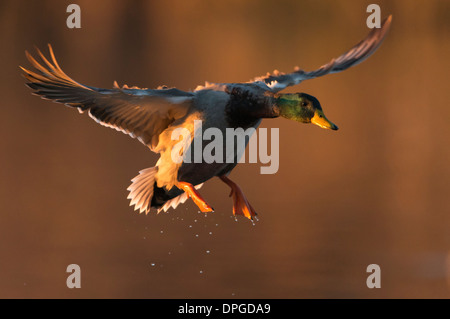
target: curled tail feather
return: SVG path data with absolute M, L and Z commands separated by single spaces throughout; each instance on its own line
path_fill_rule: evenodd
M 132 184 L 126 189 L 130 192 L 127 198 L 131 199 L 130 206 L 134 206 L 134 211 L 139 210 L 139 214 L 144 212 L 147 214 L 150 210 L 152 206 L 152 200 L 156 183 L 155 178 L 158 171 L 158 166 L 154 167 L 148 168 L 140 171 L 138 175 L 132 179 Z M 178 205 L 185 202 L 188 198 L 187 194 L 183 192 L 183 193 L 170 199 L 169 199 L 161 204 L 163 206 L 153 206 L 158 209 L 158 213 L 162 211 L 166 212 L 171 207 L 175 210 Z M 195 186 L 197 190 L 204 184 L 200 184 Z

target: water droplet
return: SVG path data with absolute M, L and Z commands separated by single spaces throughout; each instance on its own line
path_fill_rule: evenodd
M 202 274 L 203 274 L 203 271 L 201 269 L 199 273 Z
M 230 294 L 233 296 L 235 296 L 235 293 Z
M 162 229 L 160 233 L 162 234 L 163 233 Z
M 197 235 L 196 233 L 195 237 L 199 237 L 198 233 Z
M 209 235 L 212 235 L 212 232 L 209 232 Z
M 211 252 L 208 250 L 206 250 L 206 253 L 209 254 Z
M 155 266 L 155 263 L 153 263 L 149 264 L 153 267 Z
M 219 224 L 215 224 L 216 228 Z
M 194 221 L 195 222 L 197 222 L 196 218 Z

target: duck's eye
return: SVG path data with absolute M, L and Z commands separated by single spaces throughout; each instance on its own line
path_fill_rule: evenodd
M 305 107 L 309 104 L 307 102 L 303 101 L 302 100 L 301 105 L 303 107 Z

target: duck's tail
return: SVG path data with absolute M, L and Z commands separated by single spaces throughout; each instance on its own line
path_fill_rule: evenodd
M 140 171 L 138 175 L 132 179 L 132 184 L 126 189 L 130 192 L 127 198 L 131 199 L 130 206 L 134 206 L 134 210 L 139 210 L 139 214 L 145 212 L 146 214 L 150 211 L 151 203 L 153 195 L 155 182 L 155 176 L 158 170 L 158 167 L 151 167 Z
M 151 207 L 158 209 L 158 213 L 163 210 L 165 213 L 170 207 L 175 208 L 180 204 L 185 202 L 188 198 L 187 194 L 183 191 L 174 186 L 169 192 L 164 188 L 157 187 L 155 179 L 158 168 L 157 166 L 149 168 L 140 171 L 138 175 L 132 179 L 132 184 L 126 189 L 130 192 L 127 198 L 131 200 L 130 206 L 134 206 L 134 210 L 139 210 L 139 214 L 145 212 L 146 214 L 150 211 Z M 198 189 L 204 184 L 199 184 L 194 188 Z

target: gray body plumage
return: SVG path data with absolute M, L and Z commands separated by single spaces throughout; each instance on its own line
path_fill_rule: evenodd
M 183 126 L 188 126 L 193 125 L 192 120 L 202 120 L 202 135 L 208 129 L 213 128 L 221 132 L 222 137 L 226 137 L 226 129 L 234 129 L 241 128 L 245 130 L 251 127 L 256 130 L 261 122 L 261 118 L 246 114 L 234 113 L 231 109 L 233 106 L 233 102 L 238 103 L 241 98 L 232 93 L 233 84 L 218 84 L 194 92 L 195 96 L 193 102 L 194 107 L 186 117 L 191 119 L 183 121 Z M 202 143 L 201 149 L 203 150 L 212 141 L 198 140 L 194 139 L 190 145 L 192 151 L 190 161 L 183 161 L 177 172 L 177 179 L 195 185 L 199 185 L 216 176 L 228 175 L 231 171 L 238 163 L 241 157 L 236 142 L 233 149 L 224 148 L 223 161 L 219 162 L 206 163 L 203 161 L 196 164 L 193 154 L 198 142 Z M 156 187 L 151 206 L 159 208 L 167 201 L 180 195 L 184 192 L 176 188 L 169 189 Z M 248 135 L 243 138 L 245 148 L 249 141 Z M 195 113 L 195 116 L 191 117 L 188 116 Z M 241 122 L 244 117 L 246 122 Z M 262 104 L 260 108 L 265 107 Z

